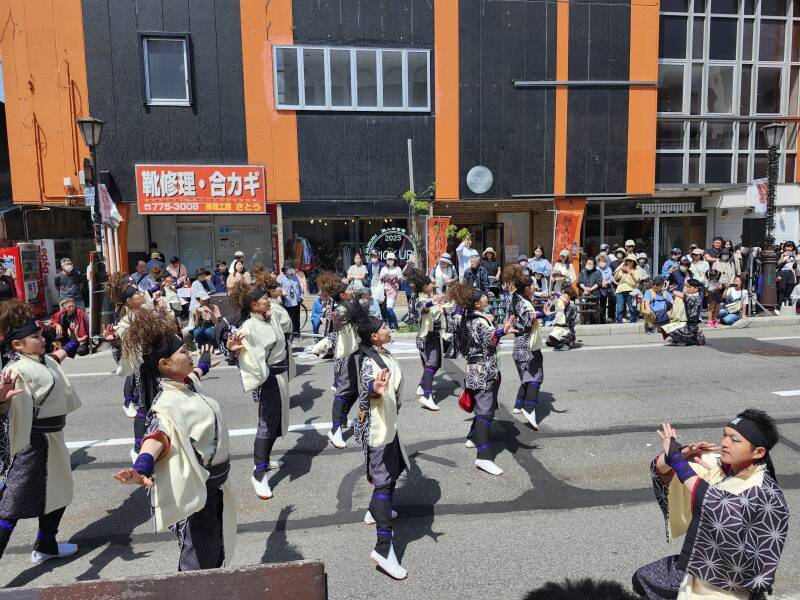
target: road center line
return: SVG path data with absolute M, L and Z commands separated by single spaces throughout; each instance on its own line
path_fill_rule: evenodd
M 780 336 L 778 337 L 756 338 L 755 337 L 756 341 L 770 341 L 791 340 L 796 340 L 800 339 L 800 336 Z
M 787 397 L 800 396 L 800 389 L 796 390 L 794 390 L 778 391 L 772 392 L 772 394 L 783 397 Z

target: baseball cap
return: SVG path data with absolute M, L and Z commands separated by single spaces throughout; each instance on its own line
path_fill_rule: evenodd
M 682 254 L 682 250 L 681 249 L 676 247 L 671 250 L 671 254 L 676 254 L 680 255 Z
M 625 246 L 635 246 L 635 244 L 634 240 L 630 239 L 625 242 Z

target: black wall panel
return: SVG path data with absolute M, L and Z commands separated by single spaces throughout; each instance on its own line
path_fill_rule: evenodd
M 90 104 L 92 115 L 106 122 L 98 152 L 100 170 L 109 170 L 122 201 L 136 201 L 134 165 L 138 163 L 247 163 L 239 3 L 225 0 L 83 0 L 83 16 Z M 145 106 L 143 94 L 142 51 L 139 38 L 139 32 L 189 33 L 191 37 L 194 105 L 190 107 Z
M 571 87 L 568 94 L 566 193 L 571 194 L 624 193 L 626 188 L 628 103 L 628 87 Z M 627 80 L 629 76 L 630 8 L 626 2 L 575 2 L 570 4 L 569 75 L 570 80 Z
M 513 86 L 514 80 L 555 80 L 556 52 L 556 3 L 541 1 L 477 0 L 460 0 L 459 9 L 460 67 L 460 189 L 463 197 L 505 197 L 528 194 L 550 194 L 553 190 L 554 102 L 554 88 L 518 89 Z M 487 193 L 477 196 L 466 187 L 466 174 L 475 165 L 484 165 L 492 171 L 494 178 L 493 186 Z
M 435 179 L 435 129 L 433 113 L 405 113 L 319 112 L 297 111 L 297 124 L 301 201 L 326 201 L 397 199 L 408 189 L 407 139 L 413 139 L 415 178 L 417 189 L 424 188 Z M 432 49 L 433 33 L 433 3 L 423 0 L 292 0 L 295 44 L 339 45 L 377 48 L 384 47 L 419 48 Z M 431 96 L 433 105 L 434 66 L 431 54 Z

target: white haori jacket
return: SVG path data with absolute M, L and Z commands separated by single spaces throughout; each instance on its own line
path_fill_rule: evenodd
M 20 354 L 19 359 L 7 365 L 6 370 L 18 376 L 15 388 L 24 390 L 4 405 L 8 413 L 10 454 L 12 458 L 20 451 L 29 445 L 34 415 L 39 419 L 64 416 L 76 410 L 81 404 L 78 396 L 57 360 L 46 354 L 42 363 L 39 356 Z M 73 497 L 73 484 L 70 455 L 65 443 L 63 431 L 44 433 L 48 441 L 45 510 L 46 514 L 70 504 Z

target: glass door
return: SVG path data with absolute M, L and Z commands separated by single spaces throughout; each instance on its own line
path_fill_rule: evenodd
M 494 224 L 488 224 L 483 226 L 483 239 L 484 243 L 481 252 L 490 247 L 494 249 L 498 260 L 502 266 L 506 263 L 504 253 L 504 227 L 503 223 L 496 223 Z
M 662 263 L 669 259 L 672 248 L 680 248 L 684 254 L 688 254 L 690 244 L 696 244 L 701 248 L 706 248 L 706 217 L 702 215 L 696 216 L 684 216 L 680 215 L 672 216 L 661 215 L 657 218 L 659 223 L 658 234 L 657 254 L 654 258 L 653 264 L 654 272 L 660 272 Z
M 189 276 L 193 277 L 199 268 L 204 268 L 213 273 L 215 264 L 213 232 L 210 224 L 178 224 L 177 228 L 179 253 L 182 263 L 186 266 Z

